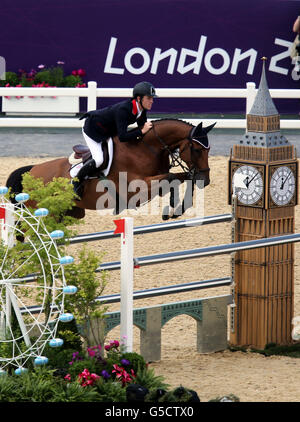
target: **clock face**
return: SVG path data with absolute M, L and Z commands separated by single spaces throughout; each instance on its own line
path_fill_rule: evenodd
M 252 205 L 256 204 L 262 198 L 264 185 L 262 173 L 259 168 L 249 165 L 241 165 L 234 171 L 232 180 L 234 181 L 236 175 L 241 175 L 241 178 L 245 187 L 241 187 L 236 189 L 237 198 L 239 202 L 245 205 Z M 232 183 L 232 190 L 234 191 L 233 181 Z
M 295 171 L 293 166 L 280 166 L 275 169 L 271 177 L 270 182 L 270 195 L 273 201 L 277 206 L 281 206 L 289 204 L 294 196 L 296 188 Z

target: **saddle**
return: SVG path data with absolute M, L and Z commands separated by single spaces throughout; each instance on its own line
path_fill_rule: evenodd
M 91 154 L 90 150 L 87 145 L 79 144 L 73 146 L 74 155 L 73 158 L 77 160 L 82 160 L 83 164 L 91 158 Z M 106 143 L 105 141 L 101 143 L 101 145 L 103 153 L 103 162 L 100 167 L 95 170 L 90 176 L 98 176 L 101 171 L 106 169 L 109 163 L 109 157 L 107 141 Z

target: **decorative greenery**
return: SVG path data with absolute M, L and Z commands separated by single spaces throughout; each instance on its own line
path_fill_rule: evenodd
M 95 373 L 100 376 L 105 380 L 111 379 L 121 382 L 123 386 L 131 382 L 135 379 L 137 373 L 141 368 L 145 369 L 146 364 L 142 356 L 135 353 L 125 353 L 121 344 L 116 340 L 111 342 L 104 347 L 104 352 L 101 345 L 90 347 L 88 347 L 86 353 L 74 352 L 68 363 L 68 372 L 67 379 L 72 381 L 87 369 L 91 373 Z M 132 357 L 132 363 L 128 358 Z
M 98 394 L 95 388 L 84 389 L 77 382 L 68 384 L 53 376 L 53 371 L 50 371 L 43 367 L 41 368 L 36 368 L 20 375 L 2 375 L 0 378 L 0 401 L 3 402 L 86 402 L 97 401 Z
M 83 79 L 86 74 L 84 69 L 73 69 L 70 75 L 65 75 L 64 66 L 64 62 L 58 61 L 55 66 L 50 66 L 48 67 L 41 63 L 36 69 L 32 69 L 28 71 L 19 68 L 18 72 L 12 72 L 10 71 L 5 73 L 5 79 L 0 81 L 0 86 L 7 87 L 85 87 L 86 85 L 83 81 Z
M 104 319 L 104 314 L 108 308 L 104 306 L 99 307 L 99 302 L 94 301 L 96 297 L 101 296 L 108 282 L 108 271 L 95 272 L 99 265 L 102 257 L 97 254 L 92 250 L 83 247 L 78 256 L 79 262 L 68 265 L 65 269 L 65 276 L 69 284 L 76 286 L 78 289 L 76 295 L 65 298 L 65 308 L 74 315 L 77 323 L 80 328 L 80 332 L 85 341 L 88 346 L 97 342 L 104 343 L 104 332 L 100 321 Z
M 157 389 L 150 392 L 145 397 L 145 401 L 148 402 L 156 401 L 161 402 L 201 402 L 196 392 L 185 387 L 181 386 L 169 391 L 162 390 L 158 393 Z
M 32 254 L 32 244 L 36 244 L 37 249 L 40 244 L 40 237 L 48 236 L 46 232 L 51 232 L 54 230 L 62 230 L 65 234 L 66 239 L 75 233 L 75 226 L 80 221 L 66 214 L 72 208 L 75 203 L 75 194 L 69 180 L 65 178 L 56 178 L 45 186 L 42 179 L 35 178 L 28 173 L 25 172 L 22 183 L 24 192 L 28 192 L 33 207 L 27 206 L 30 212 L 31 210 L 32 216 L 28 215 L 27 220 L 23 220 L 18 223 L 18 230 L 24 233 L 25 237 L 30 237 L 31 244 L 18 242 L 15 247 L 10 248 L 8 252 L 3 248 L 3 253 L 6 253 L 6 262 L 12 266 L 5 271 L 9 272 L 18 267 L 18 275 L 23 276 L 34 273 L 39 274 L 38 281 L 44 282 L 44 276 L 47 281 L 48 286 L 52 285 L 52 277 L 51 264 L 48 258 L 48 254 L 56 256 L 54 244 L 46 250 L 40 248 L 39 256 L 36 254 Z M 43 223 L 40 227 L 38 235 L 33 229 L 35 221 L 33 215 L 34 211 L 34 207 L 41 208 L 48 208 L 49 214 L 43 218 Z M 45 319 L 47 322 L 50 312 L 50 308 L 52 299 L 51 294 L 51 289 L 49 289 L 48 296 L 45 301 Z M 58 241 L 57 244 L 61 256 L 65 255 L 65 251 L 66 245 Z M 39 305 L 39 293 L 35 292 L 35 296 L 28 291 L 28 296 Z M 41 271 L 41 258 L 43 263 L 44 272 Z M 23 294 L 27 291 L 22 287 Z M 0 248 L 0 260 L 2 255 Z
M 274 343 L 271 343 L 267 344 L 263 350 L 253 349 L 250 351 L 262 354 L 265 356 L 270 356 L 274 355 L 287 356 L 295 358 L 299 358 L 300 356 L 300 342 L 289 345 L 278 345 Z
M 55 178 L 45 185 L 42 178 L 35 178 L 27 172 L 23 175 L 22 184 L 24 192 L 30 194 L 30 199 L 35 207 L 42 208 L 47 208 L 49 212 L 48 216 L 44 217 L 43 221 L 48 231 L 59 230 L 64 231 L 66 238 L 76 234 L 75 230 L 75 226 L 82 223 L 82 221 L 68 215 L 68 211 L 72 209 L 75 204 L 75 199 L 76 195 L 74 192 L 73 187 L 70 183 L 69 179 L 61 177 Z M 28 206 L 28 210 L 34 211 L 33 207 Z
M 287 356 L 295 358 L 299 358 L 300 356 L 300 344 L 299 342 L 288 345 L 278 345 L 275 343 L 270 343 L 266 345 L 264 349 L 248 348 L 236 346 L 230 346 L 229 350 L 233 352 L 238 351 L 245 352 L 245 353 L 249 352 L 263 354 L 261 355 L 267 356 L 278 355 L 283 356 Z
M 19 221 L 18 226 L 19 233 L 24 233 L 25 243 L 19 242 L 12 248 L 7 249 L 4 245 L 0 243 L 0 262 L 5 261 L 5 265 L 1 266 L 2 274 L 8 275 L 17 268 L 19 277 L 34 273 L 37 274 L 37 281 L 43 284 L 46 277 L 47 285 L 51 286 L 52 280 L 51 264 L 48 258 L 48 254 L 55 255 L 54 244 L 44 249 L 40 248 L 40 241 L 38 237 L 46 235 L 46 231 L 61 230 L 65 233 L 64 239 L 56 242 L 60 255 L 65 256 L 68 245 L 67 239 L 76 234 L 75 228 L 81 221 L 67 215 L 75 203 L 75 194 L 69 180 L 64 178 L 56 178 L 45 186 L 42 180 L 33 177 L 28 173 L 23 176 L 23 191 L 30 194 L 30 203 L 27 207 L 32 214 L 35 208 L 45 208 L 49 209 L 49 214 L 43 218 L 43 225 L 40 225 L 38 236 L 32 228 L 35 222 L 33 215 L 28 215 L 25 221 Z M 101 321 L 106 308 L 102 310 L 102 305 L 94 301 L 94 297 L 101 294 L 106 284 L 107 274 L 95 273 L 95 270 L 100 263 L 100 259 L 93 251 L 89 251 L 84 247 L 79 253 L 77 264 L 72 264 L 68 270 L 64 266 L 64 275 L 68 283 L 78 286 L 78 292 L 73 296 L 67 296 L 65 303 L 65 310 L 73 311 L 79 322 L 84 321 L 88 326 L 89 318 L 96 317 Z M 57 336 L 64 340 L 64 348 L 56 353 L 49 346 L 45 346 L 54 368 L 64 370 L 66 361 L 72 353 L 82 349 L 82 340 L 78 331 L 77 320 L 67 324 L 63 323 L 58 324 Z M 40 293 L 27 289 L 22 285 L 22 295 L 27 297 L 36 305 L 41 305 Z M 7 358 L 12 356 L 12 343 L 0 342 L 0 355 Z M 45 321 L 48 320 L 52 298 L 49 293 L 48 301 L 43 302 L 45 309 Z M 30 244 L 25 241 L 29 238 L 39 251 L 39 256 L 33 254 Z M 44 273 L 39 277 L 41 262 L 42 260 Z M 27 348 L 25 344 L 18 344 L 19 349 Z M 17 285 L 14 289 L 17 293 Z

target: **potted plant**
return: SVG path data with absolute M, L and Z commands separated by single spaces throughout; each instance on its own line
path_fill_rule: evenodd
M 45 88 L 58 87 L 72 87 L 81 88 L 87 86 L 83 80 L 86 74 L 84 69 L 75 69 L 69 74 L 65 76 L 64 66 L 64 62 L 58 61 L 55 66 L 48 66 L 41 64 L 35 69 L 28 71 L 20 68 L 17 73 L 9 71 L 5 73 L 5 79 L 0 81 L 0 86 L 5 87 L 32 87 L 36 88 L 41 87 Z M 52 95 L 46 96 L 13 96 L 7 95 L 2 98 L 2 111 L 9 115 L 74 115 L 79 112 L 79 97 L 60 96 L 58 97 Z

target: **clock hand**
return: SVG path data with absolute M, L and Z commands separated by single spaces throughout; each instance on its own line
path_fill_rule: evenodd
M 257 177 L 259 173 L 257 172 L 250 180 L 250 182 L 248 177 L 247 175 L 246 182 L 247 183 L 245 183 L 247 187 L 247 190 L 249 186 L 253 180 Z
M 284 186 L 284 184 L 285 184 L 287 180 L 290 176 L 292 172 L 291 170 L 288 175 L 283 182 L 283 178 L 282 177 L 281 187 L 280 185 L 280 190 L 283 190 Z

